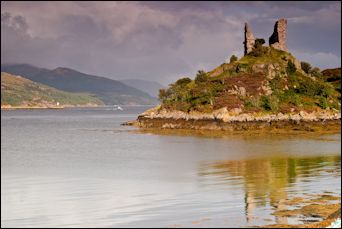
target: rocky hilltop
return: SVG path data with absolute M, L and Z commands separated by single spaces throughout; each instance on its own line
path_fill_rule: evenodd
M 316 125 L 321 126 L 323 122 L 326 126 L 340 124 L 341 92 L 335 81 L 340 79 L 340 70 L 328 70 L 321 72 L 319 68 L 313 67 L 308 63 L 297 60 L 288 50 L 286 42 L 287 19 L 280 19 L 275 24 L 273 33 L 269 39 L 269 46 L 265 46 L 265 40 L 261 38 L 255 38 L 250 26 L 246 23 L 244 30 L 244 56 L 239 59 L 233 55 L 228 63 L 224 63 L 209 72 L 199 71 L 194 80 L 187 77 L 181 78 L 167 88 L 160 90 L 159 98 L 161 105 L 147 111 L 139 116 L 135 124 L 140 127 L 157 128 L 202 129 L 234 130 L 282 128 L 286 126 L 293 129 L 312 130 L 312 126 Z M 326 80 L 334 78 L 334 81 Z M 339 73 L 339 78 L 335 76 Z

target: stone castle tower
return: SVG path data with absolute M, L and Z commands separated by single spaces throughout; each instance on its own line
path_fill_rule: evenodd
M 269 42 L 270 46 L 280 50 L 287 51 L 288 51 L 286 44 L 286 36 L 287 24 L 287 20 L 285 19 L 281 19 L 276 22 L 274 27 L 274 31 L 270 38 L 269 37 Z
M 246 22 L 245 24 L 245 33 L 244 50 L 244 55 L 245 55 L 252 51 L 253 48 L 255 43 L 255 40 L 254 36 L 250 27 Z
M 285 19 L 279 19 L 275 24 L 273 33 L 269 39 L 269 46 L 273 47 L 274 48 L 288 52 L 286 41 L 287 20 Z M 245 22 L 244 35 L 245 40 L 244 43 L 244 55 L 245 55 L 251 52 L 253 48 L 255 43 L 255 39 L 251 29 L 249 25 Z

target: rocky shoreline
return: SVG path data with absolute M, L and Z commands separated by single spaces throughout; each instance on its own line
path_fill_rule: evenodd
M 243 113 L 238 109 L 228 111 L 228 110 L 224 108 L 210 113 L 206 113 L 192 112 L 188 113 L 180 111 L 168 111 L 157 106 L 144 112 L 138 116 L 137 120 L 124 123 L 123 125 L 132 125 L 143 128 L 181 129 L 206 130 L 238 131 L 253 130 L 261 131 L 262 130 L 289 130 L 316 131 L 322 129 L 327 131 L 332 130 L 340 130 L 341 120 L 341 113 L 337 111 L 328 110 L 317 112 L 308 113 L 304 111 L 290 113 L 286 114 L 280 113 L 276 114 L 258 113 Z

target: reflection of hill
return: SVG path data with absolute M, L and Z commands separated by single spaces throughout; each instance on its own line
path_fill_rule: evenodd
M 245 212 L 247 221 L 249 221 L 253 215 L 253 211 L 256 206 L 264 206 L 268 202 L 272 206 L 278 210 L 282 210 L 285 207 L 283 203 L 286 199 L 288 194 L 288 187 L 291 187 L 299 178 L 318 177 L 322 175 L 322 172 L 329 172 L 329 169 L 338 167 L 340 169 L 341 156 L 327 156 L 323 157 L 295 158 L 258 159 L 241 161 L 220 161 L 209 165 L 200 174 L 207 176 L 214 175 L 220 179 L 224 179 L 228 182 L 236 182 L 237 177 L 242 180 L 245 190 Z M 277 218 L 278 223 L 287 223 L 285 218 Z

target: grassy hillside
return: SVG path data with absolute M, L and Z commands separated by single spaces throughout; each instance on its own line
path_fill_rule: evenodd
M 94 95 L 106 104 L 153 104 L 157 103 L 157 100 L 148 94 L 133 87 L 128 86 L 118 81 L 102 77 L 86 74 L 67 68 L 57 68 L 53 70 L 44 69 L 24 64 L 18 64 L 14 65 L 2 65 L 1 67 L 2 71 L 12 73 L 10 74 L 22 75 L 31 80 L 37 82 L 65 91 L 81 93 L 89 93 Z
M 229 110 L 237 109 L 243 112 L 268 112 L 273 113 L 280 112 L 285 113 L 302 110 L 307 112 L 318 111 L 324 109 L 335 109 L 340 110 L 340 91 L 336 91 L 332 85 L 326 82 L 321 77 L 313 77 L 302 70 L 301 65 L 290 53 L 278 50 L 273 48 L 262 46 L 254 49 L 254 51 L 238 60 L 229 63 L 225 63 L 209 72 L 199 71 L 194 80 L 187 78 L 180 79 L 165 90 L 161 90 L 159 97 L 162 102 L 162 107 L 171 110 L 210 112 L 225 107 Z
M 30 107 L 34 106 L 43 107 L 55 107 L 58 101 L 60 106 L 91 105 L 99 105 L 103 104 L 100 100 L 92 96 L 85 94 L 80 94 L 74 93 L 64 92 L 42 84 L 31 81 L 20 76 L 12 75 L 1 71 L 1 106 L 7 106 L 9 105 L 13 107 L 19 106 L 22 107 Z

